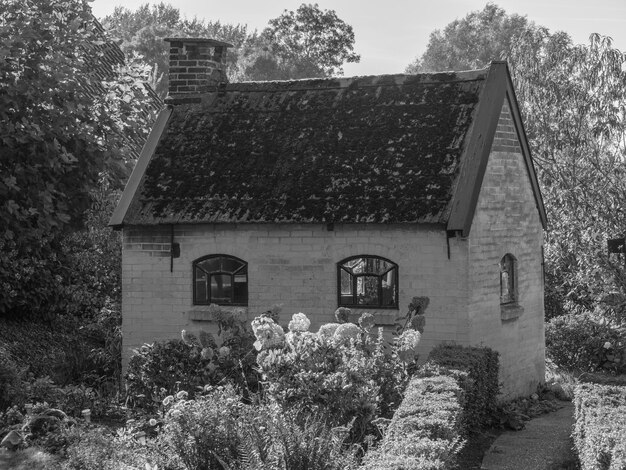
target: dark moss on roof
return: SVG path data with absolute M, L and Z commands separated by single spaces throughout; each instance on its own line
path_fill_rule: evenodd
M 170 119 L 124 219 L 125 224 L 224 222 L 296 222 L 395 223 L 416 222 L 445 223 L 466 140 L 486 77 L 486 70 L 477 72 L 387 76 L 230 84 L 221 90 L 203 95 L 199 103 L 174 105 Z

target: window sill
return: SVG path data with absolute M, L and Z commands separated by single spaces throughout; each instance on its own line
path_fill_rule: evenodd
M 192 310 L 188 310 L 186 313 L 189 320 L 196 321 L 212 322 L 216 321 L 213 314 L 208 308 L 208 306 L 198 306 Z M 247 319 L 248 308 L 244 306 L 220 306 L 220 308 L 233 312 L 240 309 L 244 311 L 245 317 Z
M 516 319 L 523 314 L 524 308 L 517 303 L 511 303 L 507 304 L 500 304 L 501 316 L 501 321 L 512 321 Z
M 393 325 L 396 323 L 396 319 L 400 316 L 399 312 L 397 308 L 371 308 L 363 307 L 359 308 L 349 307 L 351 311 L 349 321 L 358 325 L 358 320 L 363 313 L 368 312 L 374 316 L 375 326 L 384 326 Z

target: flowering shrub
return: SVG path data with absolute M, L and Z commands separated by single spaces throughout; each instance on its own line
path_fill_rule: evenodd
M 256 391 L 258 384 L 253 347 L 254 336 L 246 324 L 243 313 L 239 311 L 230 312 L 212 304 L 209 309 L 218 324 L 220 347 L 211 333 L 202 330 L 196 335 L 183 329 L 180 340 L 172 340 L 147 344 L 136 350 L 130 361 L 126 377 L 127 395 L 136 404 L 148 409 L 155 409 L 164 396 L 183 390 L 193 393 L 207 384 L 232 384 L 245 391 L 249 390 Z
M 352 440 L 362 439 L 370 422 L 382 413 L 388 415 L 399 403 L 408 378 L 408 368 L 417 358 L 415 350 L 420 338 L 418 331 L 408 329 L 395 341 L 389 352 L 380 330 L 377 337 L 373 338 L 369 331 L 374 324 L 372 316 L 365 313 L 360 320 L 361 326 L 351 323 L 338 323 L 323 325 L 317 334 L 309 332 L 310 322 L 303 313 L 296 313 L 289 325 L 289 332 L 285 335 L 281 328 L 268 318 L 257 318 L 252 322 L 259 351 L 257 359 L 265 384 L 264 390 L 269 397 L 288 408 L 296 405 L 315 413 L 325 413 L 335 425 L 351 425 Z M 337 310 L 336 317 L 340 322 L 350 317 L 350 309 L 342 308 Z
M 546 345 L 547 355 L 560 367 L 588 372 L 603 371 L 615 373 L 626 373 L 626 328 L 613 325 L 605 319 L 597 317 L 589 313 L 579 313 L 552 318 L 546 325 Z
M 238 432 L 239 424 L 244 411 L 244 406 L 232 387 L 218 387 L 214 389 L 207 387 L 207 394 L 188 400 L 188 396 L 180 392 L 175 396 L 168 396 L 164 401 L 166 412 L 164 419 L 165 424 L 159 438 L 161 444 L 175 453 L 178 458 L 188 470 L 199 469 L 220 469 L 227 468 L 222 463 L 231 463 L 237 460 L 240 441 Z
M 276 347 L 281 347 L 284 345 L 285 335 L 283 329 L 270 318 L 263 316 L 253 319 L 251 326 L 256 339 L 254 346 L 257 350 L 266 349 Z
M 166 409 L 163 428 L 155 446 L 159 451 L 158 468 L 185 468 L 191 470 L 222 470 L 226 468 L 245 470 L 305 469 L 312 470 L 339 470 L 355 468 L 354 451 L 344 451 L 342 445 L 346 433 L 329 427 L 323 419 L 318 416 L 303 413 L 298 410 L 285 410 L 275 404 L 246 405 L 232 387 L 216 387 L 206 386 L 203 394 L 190 399 L 182 394 L 167 397 L 164 402 Z M 163 459 L 168 459 L 173 466 L 166 465 Z

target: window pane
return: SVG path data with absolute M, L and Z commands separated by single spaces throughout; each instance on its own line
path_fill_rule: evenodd
M 224 258 L 220 258 L 221 260 L 221 271 L 226 272 L 233 273 L 243 266 L 245 264 L 235 259 L 223 257 Z
M 382 306 L 392 306 L 396 305 L 396 270 L 392 269 L 386 274 L 382 278 Z
M 364 272 L 374 274 L 383 274 L 390 269 L 392 265 L 388 262 L 382 259 L 373 257 L 371 258 L 366 258 L 366 268 Z
M 343 269 L 340 269 L 341 283 L 341 295 L 352 295 L 352 280 L 353 276 Z
M 207 290 L 207 281 L 208 279 L 206 274 L 200 269 L 196 268 L 195 273 L 196 277 L 195 292 L 195 299 L 194 299 L 196 303 L 208 303 Z
M 360 273 L 364 272 L 365 263 L 365 259 L 363 258 L 358 258 L 347 261 L 342 265 L 349 269 L 347 270 L 353 273 Z
M 209 258 L 198 263 L 197 265 L 200 267 L 205 271 L 209 273 L 220 271 L 220 259 L 222 258 Z
M 233 294 L 231 279 L 231 275 L 225 274 L 212 274 L 211 277 L 211 302 L 223 304 L 224 303 L 232 303 L 232 292 Z
M 501 303 L 509 303 L 515 301 L 515 262 L 513 257 L 507 254 L 502 259 L 500 265 L 500 299 Z
M 359 276 L 357 279 L 357 305 L 379 306 L 379 301 L 378 292 L 379 280 L 379 276 Z
M 247 280 L 241 281 L 241 278 L 238 281 L 239 275 L 235 275 L 235 280 L 233 288 L 234 293 L 234 297 L 233 301 L 237 304 L 243 304 L 247 305 L 248 301 L 248 297 Z M 243 278 L 247 278 L 247 276 L 242 276 Z

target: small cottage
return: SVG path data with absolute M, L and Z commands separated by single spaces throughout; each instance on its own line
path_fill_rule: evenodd
M 211 303 L 247 310 L 250 319 L 275 304 L 282 304 L 285 316 L 305 311 L 315 327 L 332 320 L 338 306 L 375 313 L 378 325 L 390 327 L 415 295 L 430 297 L 426 326 L 420 347 L 422 358 L 439 342 L 488 346 L 500 352 L 502 390 L 507 397 L 531 393 L 544 378 L 544 327 L 542 237 L 547 218 L 507 64 L 493 61 L 489 67 L 475 71 L 263 82 L 228 83 L 220 60 L 228 44 L 215 40 L 171 38 L 170 43 L 170 92 L 110 223 L 123 231 L 123 346 L 125 366 L 132 348 L 160 339 L 176 338 L 182 329 L 212 328 L 208 308 Z

